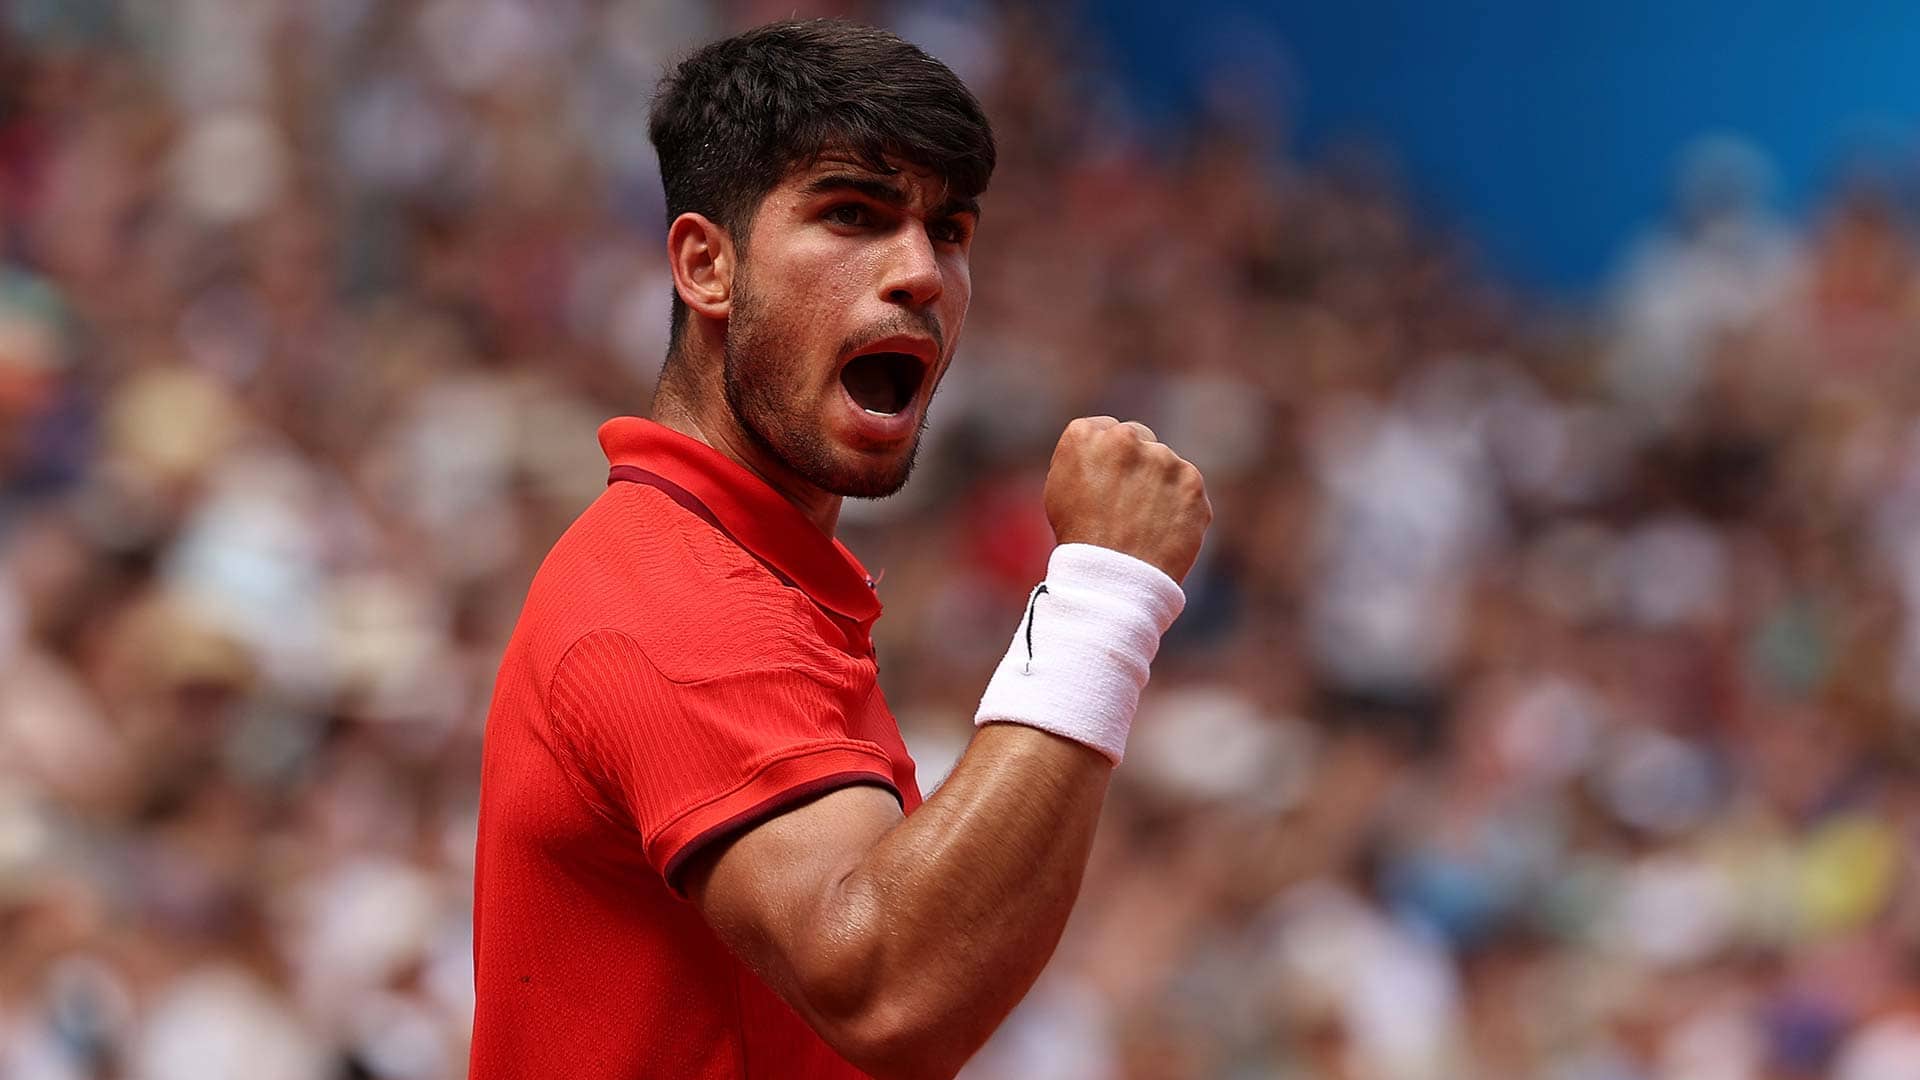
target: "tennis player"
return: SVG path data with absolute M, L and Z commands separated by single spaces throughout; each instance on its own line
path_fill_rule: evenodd
M 1052 458 L 1043 498 L 1059 545 L 978 708 L 976 736 L 953 772 L 927 802 L 879 688 L 870 633 L 881 606 L 864 568 L 833 536 L 842 498 L 887 496 L 906 481 L 933 392 L 949 366 L 970 300 L 969 253 L 996 150 L 981 106 L 949 69 L 889 33 L 835 20 L 770 24 L 697 51 L 664 80 L 650 118 L 671 216 L 666 246 L 678 298 L 652 420 L 613 419 L 599 433 L 611 465 L 609 488 L 558 541 L 536 578 L 501 666 L 486 733 L 475 899 L 476 1018 L 470 1071 L 474 1079 L 951 1077 L 991 1034 L 1046 964 L 1075 900 L 1101 805 L 1161 636 L 1176 616 L 1210 513 L 1200 474 L 1141 425 L 1098 416 L 1069 423 Z

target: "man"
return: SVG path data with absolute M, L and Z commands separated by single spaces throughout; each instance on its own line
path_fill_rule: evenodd
M 475 909 L 477 1007 L 472 1062 L 475 1080 L 521 1077 L 951 1077 L 1027 991 L 1053 950 L 1077 892 L 1099 809 L 1158 640 L 1183 603 L 1177 581 L 1190 569 L 1211 514 L 1198 473 L 1141 426 L 1098 417 L 1069 424 L 1052 461 L 1044 501 L 1060 545 L 981 704 L 975 740 L 936 795 L 922 804 L 912 766 L 876 683 L 870 629 L 881 607 L 862 567 L 832 536 L 842 497 L 884 497 L 906 481 L 930 398 L 950 362 L 970 300 L 969 251 L 995 149 L 980 105 L 945 67 L 888 33 L 834 20 L 774 24 L 703 48 L 665 80 L 651 117 L 672 219 L 666 244 L 677 293 L 670 346 L 651 421 L 617 418 L 600 430 L 613 469 L 609 489 L 561 538 L 536 578 L 501 669 L 486 735 Z

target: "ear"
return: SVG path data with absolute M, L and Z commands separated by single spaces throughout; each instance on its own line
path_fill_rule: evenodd
M 703 215 L 689 212 L 679 215 L 670 226 L 667 241 L 669 259 L 677 294 L 693 313 L 712 319 L 725 319 L 730 311 L 733 279 L 736 263 L 731 237 L 726 230 Z

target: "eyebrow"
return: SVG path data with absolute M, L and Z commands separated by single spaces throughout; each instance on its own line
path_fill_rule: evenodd
M 847 173 L 829 173 L 813 178 L 802 189 L 804 195 L 810 198 L 838 191 L 851 191 L 895 209 L 904 209 L 912 199 L 904 185 L 870 176 Z M 979 216 L 978 201 L 972 198 L 960 199 L 950 198 L 937 209 L 933 216 L 942 218 L 963 214 Z

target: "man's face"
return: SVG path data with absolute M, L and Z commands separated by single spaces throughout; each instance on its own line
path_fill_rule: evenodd
M 906 166 L 893 175 L 879 173 L 849 156 L 829 155 L 786 178 L 760 203 L 736 275 L 725 340 L 725 396 L 735 418 L 752 439 L 812 486 L 835 495 L 872 498 L 892 494 L 906 483 L 933 394 L 949 363 L 970 299 L 969 249 L 978 211 L 950 199 L 938 177 Z

